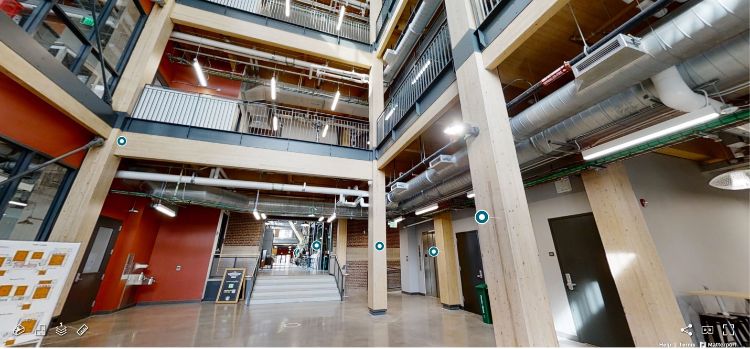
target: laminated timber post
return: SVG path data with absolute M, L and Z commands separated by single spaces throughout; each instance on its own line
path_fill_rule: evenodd
M 470 2 L 466 0 L 445 1 L 463 121 L 479 129 L 478 135 L 467 140 L 471 176 L 476 195 L 475 200 L 477 209 L 487 210 L 490 218 L 487 223 L 478 225 L 478 236 L 480 242 L 486 282 L 488 286 L 496 346 L 558 346 L 538 250 L 533 230 L 500 80 L 494 72 L 486 69 L 474 35 L 476 27 Z

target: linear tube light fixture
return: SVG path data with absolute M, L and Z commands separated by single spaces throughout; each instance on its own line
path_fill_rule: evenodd
M 325 218 L 324 216 L 320 216 L 320 219 L 319 217 L 318 222 L 322 222 Z
M 337 90 L 334 96 L 331 106 L 331 110 L 334 111 L 335 111 L 338 102 L 340 97 L 340 90 Z
M 258 209 L 254 209 L 252 212 L 253 215 L 256 220 L 260 220 L 261 219 L 261 215 L 260 214 L 257 210 Z
M 475 194 L 473 190 L 468 192 L 467 193 L 467 198 L 475 198 Z
M 285 16 L 288 17 L 290 16 L 291 0 L 285 0 Z
M 415 211 L 415 215 L 420 215 L 434 211 L 438 209 L 439 207 L 439 205 L 438 204 L 434 204 L 429 206 L 421 208 Z
M 398 106 L 399 105 L 394 105 L 390 111 L 388 113 L 385 118 L 386 121 L 390 119 L 394 114 L 396 109 Z
M 161 202 L 158 202 L 154 204 L 153 203 L 152 207 L 159 212 L 167 216 L 172 218 L 176 216 L 176 211 L 171 208 L 167 206 L 162 204 Z
M 399 223 L 405 219 L 403 216 L 402 216 L 395 218 L 393 221 L 394 224 L 398 224 Z
M 196 57 L 194 59 L 192 64 L 197 76 L 199 83 L 202 87 L 207 87 L 207 81 L 200 64 Z
M 342 25 L 346 10 L 346 6 L 344 5 L 343 4 L 340 8 L 337 25 L 336 26 L 336 30 L 337 32 L 340 31 Z
M 262 219 L 264 220 L 267 219 L 267 215 L 264 213 L 262 213 L 260 214 Z
M 272 100 L 276 100 L 277 90 L 276 82 L 276 78 L 277 77 L 273 76 L 270 82 L 271 88 L 271 96 Z
M 278 131 L 278 116 L 274 115 L 272 121 L 273 132 L 274 131 Z
M 11 200 L 8 203 L 11 205 L 22 207 L 25 207 L 29 205 L 27 203 Z
M 661 137 L 676 133 L 689 128 L 706 123 L 719 117 L 720 113 L 716 111 L 712 106 L 703 108 L 646 128 L 616 139 L 583 151 L 582 153 L 584 160 L 591 160 L 603 157 Z
M 427 61 L 418 72 L 411 84 L 414 85 L 421 77 L 425 72 L 427 68 L 431 65 L 431 60 L 427 60 Z
M 325 138 L 329 129 L 329 125 L 327 124 L 325 124 L 324 128 L 321 135 L 322 138 Z

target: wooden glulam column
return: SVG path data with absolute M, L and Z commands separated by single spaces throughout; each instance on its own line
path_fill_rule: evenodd
M 372 176 L 369 186 L 368 231 L 368 243 L 367 247 L 368 255 L 368 307 L 372 315 L 384 314 L 387 309 L 387 267 L 386 230 L 385 173 L 378 169 L 376 159 L 371 162 Z M 376 126 L 376 121 L 384 107 L 383 70 L 383 63 L 378 59 L 373 59 L 370 75 L 369 100 L 370 139 L 371 146 L 375 147 L 377 143 Z M 375 244 L 382 241 L 383 245 L 382 250 L 375 250 Z
M 75 180 L 67 196 L 50 235 L 49 241 L 60 242 L 79 242 L 80 246 L 72 267 L 72 271 L 65 282 L 63 291 L 55 309 L 55 315 L 59 315 L 63 306 L 90 239 L 120 162 L 120 158 L 113 155 L 120 129 L 113 129 L 108 138 L 102 146 L 89 149 L 79 170 Z
M 451 215 L 450 211 L 444 211 L 433 216 L 433 220 L 435 233 L 435 242 L 439 252 L 436 257 L 440 300 L 444 308 L 451 309 L 459 309 L 462 304 L 460 289 L 460 279 L 458 271 L 458 265 L 455 244 L 456 244 Z
M 340 267 L 344 267 L 347 262 L 347 245 L 348 239 L 347 235 L 348 231 L 348 219 L 338 219 L 337 224 L 336 247 L 335 251 L 338 262 Z
M 455 62 L 456 76 L 463 121 L 479 129 L 479 135 L 467 139 L 467 144 L 472 182 L 476 193 L 475 202 L 477 209 L 486 210 L 490 217 L 488 223 L 478 225 L 478 237 L 480 242 L 486 282 L 488 286 L 496 345 L 501 346 L 558 346 L 537 246 L 531 221 L 500 80 L 493 71 L 487 71 L 480 52 L 473 51 L 465 60 Z M 459 43 L 472 34 L 475 28 L 470 1 L 445 1 L 447 17 L 454 54 Z
M 131 113 L 145 85 L 151 83 L 155 75 L 174 26 L 170 16 L 176 0 L 167 0 L 164 6 L 154 5 L 145 24 L 127 65 L 114 93 L 112 106 L 114 110 Z
M 606 169 L 587 171 L 581 175 L 607 258 L 608 263 L 614 279 L 634 342 L 636 346 L 657 346 L 661 344 L 692 343 L 691 338 L 679 330 L 685 326 L 677 302 L 640 207 L 631 185 L 626 169 L 622 162 L 608 164 Z

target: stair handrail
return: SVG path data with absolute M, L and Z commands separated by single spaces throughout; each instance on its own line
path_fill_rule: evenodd
M 257 276 L 259 269 L 260 264 L 261 262 L 260 257 L 257 257 L 254 270 L 253 271 L 251 279 L 250 289 L 248 295 L 248 302 L 251 297 L 252 297 L 252 293 L 257 280 Z
M 333 263 L 329 263 L 329 275 L 333 275 L 338 289 L 341 301 L 343 301 L 345 290 L 345 279 L 346 275 L 343 270 L 338 260 L 337 255 L 333 255 Z

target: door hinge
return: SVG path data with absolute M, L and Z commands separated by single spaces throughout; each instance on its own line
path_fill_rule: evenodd
M 113 254 L 114 250 L 115 249 L 111 249 L 109 253 L 111 256 Z
M 100 279 L 101 280 L 103 281 L 105 277 L 105 273 L 104 275 L 103 273 Z
M 92 309 L 95 305 L 95 302 L 97 301 L 94 300 L 91 305 Z

